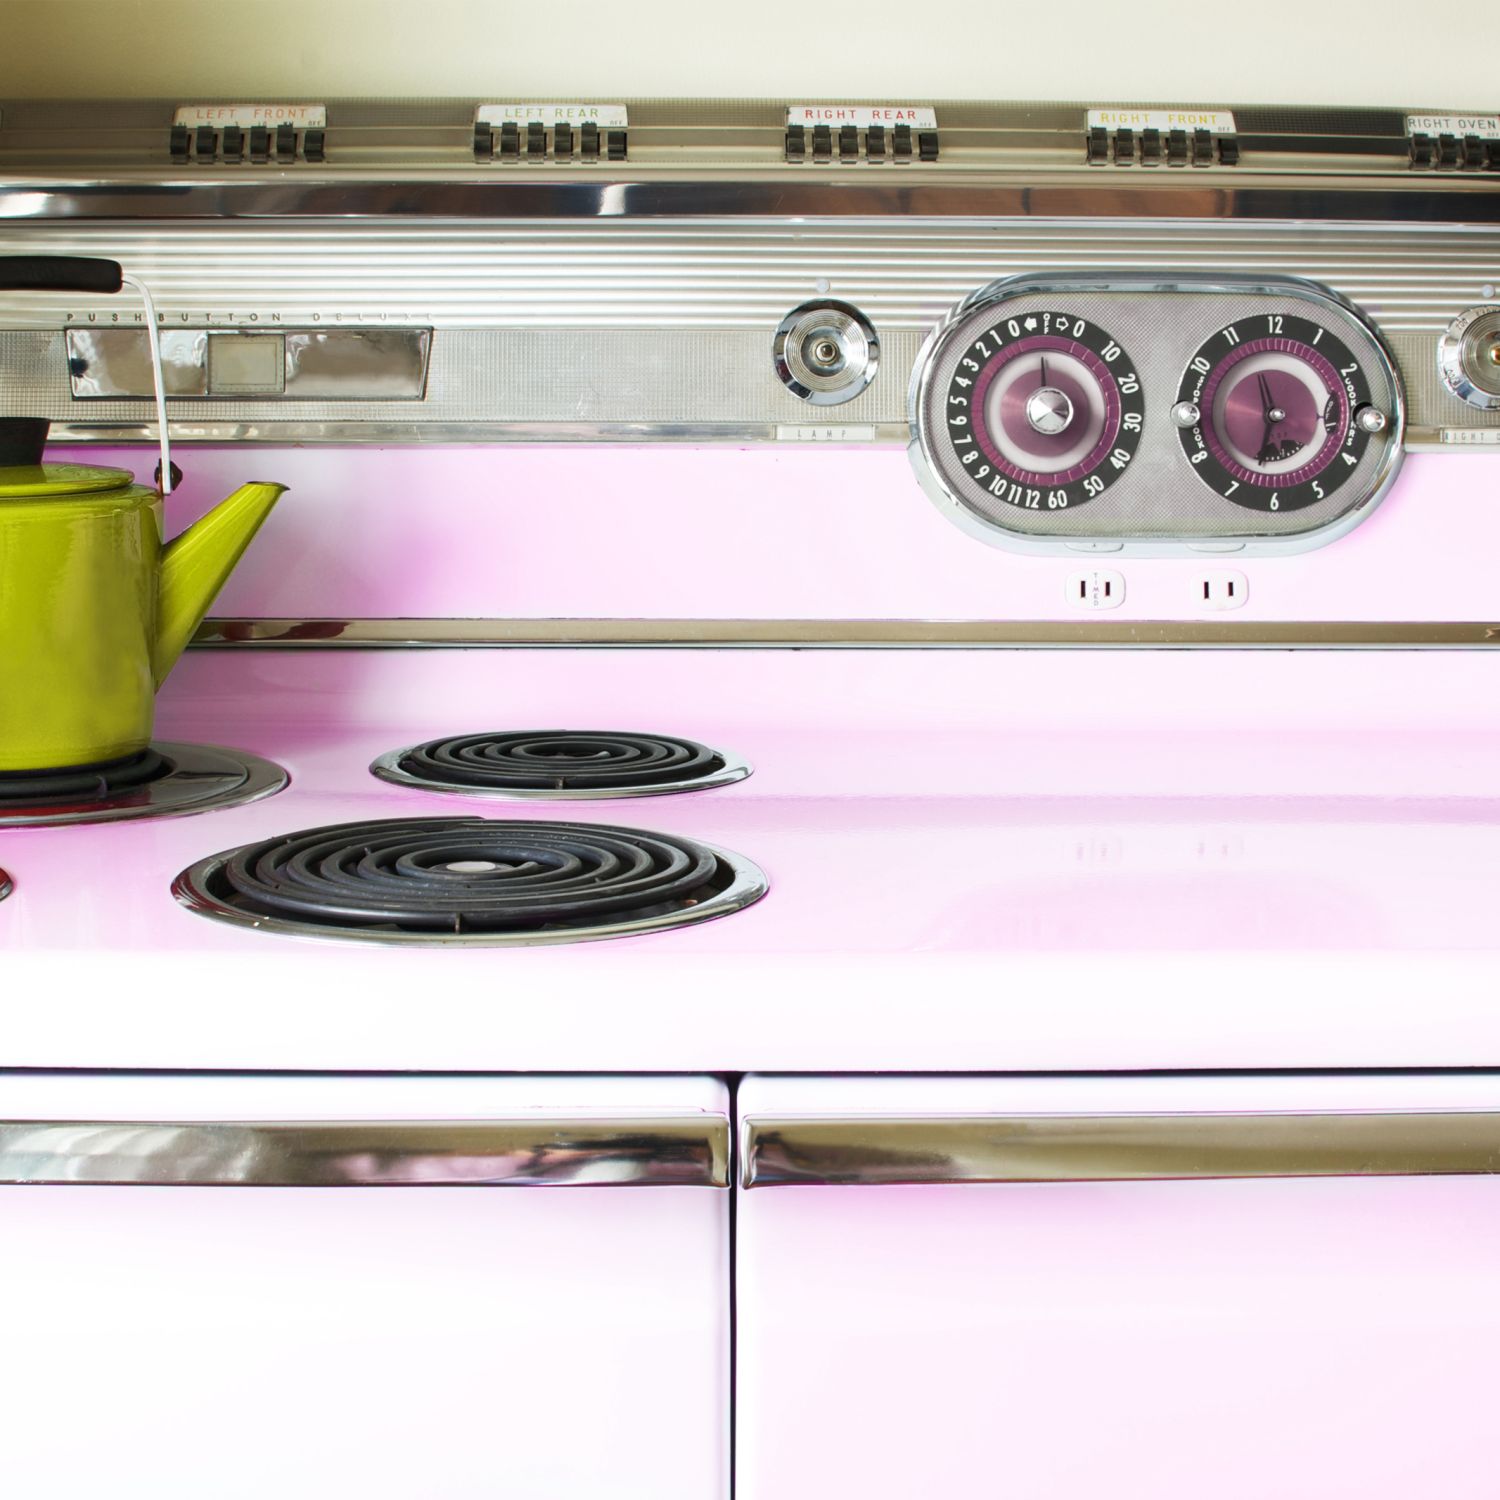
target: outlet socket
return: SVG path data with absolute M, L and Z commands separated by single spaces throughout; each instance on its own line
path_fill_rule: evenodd
M 1248 598 L 1248 580 L 1245 574 L 1236 570 L 1218 569 L 1200 573 L 1194 581 L 1191 602 L 1196 609 L 1207 611 L 1224 611 L 1238 609 L 1246 603 Z
M 1126 592 L 1125 577 L 1117 571 L 1104 569 L 1074 571 L 1067 577 L 1065 588 L 1065 602 L 1073 609 L 1091 611 L 1115 609 L 1124 602 Z

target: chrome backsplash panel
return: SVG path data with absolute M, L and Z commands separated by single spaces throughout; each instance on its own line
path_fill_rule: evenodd
M 0 232 L 0 253 L 110 255 L 153 286 L 166 327 L 296 329 L 369 326 L 434 329 L 427 392 L 422 402 L 221 399 L 173 403 L 174 438 L 348 441 L 764 439 L 904 440 L 906 383 L 923 335 L 956 301 L 993 278 L 1020 272 L 1104 269 L 1293 274 L 1322 282 L 1360 306 L 1390 341 L 1408 391 L 1410 447 L 1500 432 L 1500 413 L 1470 409 L 1444 389 L 1437 372 L 1437 339 L 1463 309 L 1494 298 L 1500 275 L 1500 230 L 1491 226 L 1121 220 L 961 219 L 907 217 L 783 221 L 768 218 L 536 220 L 8 221 Z M 138 440 L 152 430 L 146 402 L 73 398 L 62 331 L 81 325 L 130 326 L 139 313 L 125 302 L 29 295 L 0 303 L 0 353 L 10 411 L 52 418 L 60 438 Z M 880 332 L 883 362 L 871 387 L 846 405 L 813 409 L 788 393 L 772 371 L 771 336 L 788 309 L 823 295 L 855 304 Z

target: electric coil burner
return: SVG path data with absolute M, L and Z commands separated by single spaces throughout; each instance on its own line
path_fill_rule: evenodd
M 220 747 L 159 741 L 137 755 L 91 766 L 50 771 L 0 774 L 0 827 L 91 823 L 132 818 L 181 816 L 239 805 L 271 795 L 288 785 L 288 774 L 277 765 L 253 755 Z
M 748 763 L 688 739 L 615 732 L 528 731 L 489 733 L 438 739 L 381 756 L 370 767 L 375 776 L 401 785 L 473 795 L 525 798 L 580 799 L 659 795 L 727 785 L 751 774 Z
M 213 855 L 178 875 L 172 893 L 191 910 L 224 921 L 290 935 L 404 944 L 530 945 L 604 939 L 705 921 L 745 907 L 766 893 L 763 872 L 741 857 L 686 839 L 634 828 L 549 821 L 427 818 L 347 823 L 289 834 Z

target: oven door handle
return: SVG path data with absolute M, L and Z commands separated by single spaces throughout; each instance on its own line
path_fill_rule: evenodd
M 729 1186 L 729 1125 L 723 1117 L 706 1114 L 645 1118 L 329 1121 L 0 1121 L 0 1185 L 84 1184 L 258 1187 Z
M 1500 1111 L 1413 1110 L 1390 1112 L 1102 1114 L 1039 1114 L 982 1116 L 748 1118 L 743 1122 L 741 1183 L 746 1188 L 800 1185 L 850 1186 L 1445 1175 L 1480 1175 L 1500 1172 Z

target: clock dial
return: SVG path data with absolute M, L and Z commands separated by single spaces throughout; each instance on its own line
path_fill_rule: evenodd
M 1203 482 L 1237 505 L 1264 512 L 1303 509 L 1332 495 L 1358 465 L 1374 430 L 1362 414 L 1373 411 L 1363 367 L 1343 342 L 1328 327 L 1289 313 L 1258 313 L 1220 329 L 1200 346 L 1182 377 L 1173 414 L 1180 429 L 1181 446 Z

